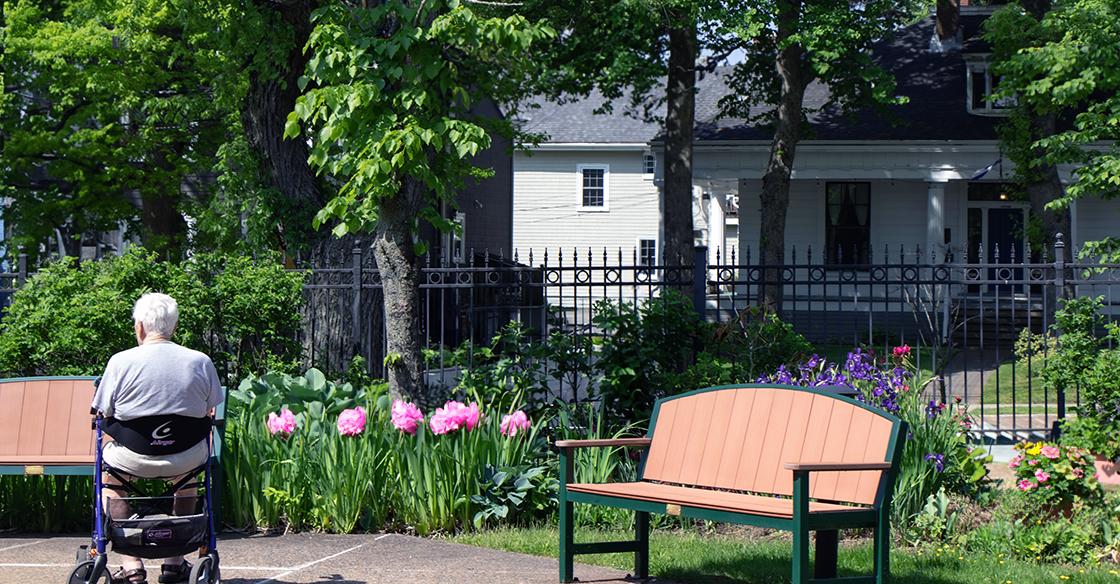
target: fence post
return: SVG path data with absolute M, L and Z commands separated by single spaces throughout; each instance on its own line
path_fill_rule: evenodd
M 27 278 L 27 254 L 22 251 L 22 246 L 20 246 L 20 252 L 18 256 L 18 285 L 22 288 Z
M 361 246 L 355 246 L 352 250 L 352 304 L 351 309 L 352 313 L 351 318 L 352 352 L 351 359 L 359 354 L 361 349 L 361 325 L 360 316 L 362 281 L 362 250 Z
M 692 294 L 694 309 L 702 321 L 707 319 L 706 310 L 706 289 L 708 277 L 707 253 L 708 249 L 706 245 L 694 246 L 693 262 L 692 285 Z
M 1054 249 L 1055 255 L 1054 267 L 1055 271 L 1054 284 L 1056 289 L 1054 294 L 1055 302 L 1054 310 L 1057 310 L 1057 302 L 1066 298 L 1064 248 L 1065 246 L 1062 233 L 1057 233 L 1055 237 Z M 1060 425 L 1066 416 L 1066 393 L 1064 385 L 1059 384 L 1056 389 L 1057 411 L 1056 419 L 1053 424 L 1052 429 L 1053 440 L 1058 441 L 1061 431 Z

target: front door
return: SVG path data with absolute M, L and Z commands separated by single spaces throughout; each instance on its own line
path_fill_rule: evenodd
M 1020 208 L 989 208 L 987 212 L 987 223 L 988 243 L 985 247 L 987 251 L 987 261 L 992 264 L 1002 265 L 1011 264 L 1020 264 L 1024 262 L 1023 232 L 1024 218 L 1024 210 Z M 1008 270 L 996 267 L 989 269 L 988 278 L 992 280 L 1006 280 L 1022 281 L 1022 268 Z M 1021 285 L 997 284 L 1000 292 L 1021 291 Z
M 967 261 L 972 264 L 994 264 L 987 269 L 985 276 L 988 281 L 995 280 L 1022 281 L 1022 269 L 1009 264 L 1024 264 L 1024 229 L 1026 210 L 1023 206 L 995 205 L 972 205 L 967 210 Z M 993 283 L 983 288 L 985 292 L 998 292 L 1021 291 L 1022 287 L 1018 285 Z M 978 293 L 982 291 L 980 286 L 973 285 L 968 287 L 970 293 Z

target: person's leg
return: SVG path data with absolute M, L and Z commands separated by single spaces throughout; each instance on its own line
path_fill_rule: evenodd
M 185 556 L 178 556 L 164 559 L 161 568 L 160 582 L 174 582 L 186 580 L 189 575 L 189 564 L 185 563 Z M 197 502 L 197 487 L 191 486 L 179 490 L 175 494 L 175 500 L 173 504 L 173 515 L 189 515 L 195 513 Z M 177 483 L 189 475 L 182 475 L 171 479 L 171 483 Z
M 105 473 L 103 481 L 104 509 L 113 518 L 127 517 L 130 513 L 129 507 L 126 501 L 120 500 L 124 493 L 121 481 L 112 475 Z M 146 575 L 142 561 L 138 558 L 122 554 L 117 554 L 121 562 L 121 572 L 113 577 L 126 580 L 133 584 L 138 584 L 146 581 Z

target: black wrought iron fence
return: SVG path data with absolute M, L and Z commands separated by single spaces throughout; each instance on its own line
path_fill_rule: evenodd
M 427 260 L 421 270 L 418 317 L 426 348 L 428 381 L 434 385 L 453 386 L 461 369 L 472 365 L 469 351 L 465 361 L 449 358 L 451 350 L 464 344 L 485 345 L 506 323 L 521 322 L 534 341 L 558 331 L 587 340 L 601 335 L 593 319 L 598 302 L 641 304 L 661 297 L 669 288 L 684 293 L 710 322 L 735 323 L 742 312 L 755 305 L 762 286 L 781 287 L 780 316 L 811 341 L 824 356 L 837 360 L 856 345 L 884 350 L 901 343 L 913 346 L 918 365 L 938 378 L 931 388 L 939 399 L 961 399 L 975 413 L 977 436 L 1000 441 L 1045 435 L 1081 401 L 1080 387 L 1050 387 L 1041 376 L 1053 342 L 1019 342 L 1025 333 L 1053 333 L 1054 313 L 1063 298 L 1082 296 L 1103 297 L 1103 316 L 1112 323 L 1120 316 L 1120 265 L 1086 261 L 1066 262 L 1060 240 L 1052 257 L 1000 259 L 999 254 L 970 253 L 970 258 L 992 258 L 991 263 L 936 256 L 915 248 L 869 254 L 865 264 L 839 264 L 809 250 L 792 250 L 789 263 L 779 266 L 760 266 L 749 251 L 696 249 L 694 257 L 653 263 L 634 252 L 581 249 L 519 251 L 512 256 L 473 252 L 460 262 Z M 381 279 L 369 253 L 355 248 L 348 268 L 306 266 L 300 338 L 306 364 L 338 372 L 360 364 L 370 376 L 383 376 L 386 351 Z M 551 394 L 567 399 L 594 396 L 597 380 L 593 343 L 575 343 L 583 364 L 570 375 L 548 375 Z M 30 275 L 25 255 L 0 275 L 0 301 L 5 303 Z M 562 364 L 545 362 L 546 373 Z
M 926 253 L 917 248 L 874 255 L 864 264 L 835 264 L 807 249 L 784 266 L 761 267 L 748 252 L 698 249 L 690 261 L 648 263 L 633 253 L 589 249 L 519 252 L 511 257 L 487 253 L 471 254 L 461 263 L 427 262 L 421 270 L 420 322 L 429 356 L 428 377 L 433 382 L 453 386 L 461 363 L 446 360 L 447 351 L 466 342 L 485 345 L 506 322 L 519 321 L 540 338 L 556 330 L 591 337 L 600 334 L 593 321 L 597 302 L 642 303 L 675 289 L 693 298 L 695 308 L 712 321 L 733 322 L 742 311 L 757 304 L 759 289 L 766 284 L 782 287 L 781 316 L 830 358 L 840 358 L 854 346 L 885 349 L 904 343 L 914 348 L 918 366 L 938 377 L 930 389 L 941 399 L 958 398 L 974 411 L 977 436 L 1000 441 L 1047 434 L 1081 400 L 1078 387 L 1049 387 L 1040 376 L 1050 345 L 1032 351 L 1015 350 L 1024 330 L 1037 335 L 1051 330 L 1059 299 L 1075 296 L 1104 296 L 1104 317 L 1114 321 L 1120 313 L 1120 265 L 1064 261 L 1061 242 L 1053 258 L 1010 258 L 1006 261 L 966 262 Z M 355 250 L 351 269 L 312 269 L 305 290 L 304 344 L 309 362 L 336 369 L 345 367 L 354 356 L 361 356 L 370 374 L 381 375 L 385 349 L 380 277 L 360 250 Z M 552 389 L 557 396 L 572 398 L 594 393 L 596 373 L 576 382 L 557 379 Z M 596 356 L 588 342 L 586 363 L 593 366 Z

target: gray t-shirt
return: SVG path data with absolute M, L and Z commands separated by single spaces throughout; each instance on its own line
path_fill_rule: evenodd
M 167 341 L 146 344 L 117 353 L 111 357 L 94 396 L 92 407 L 105 415 L 125 420 L 155 415 L 180 415 L 192 417 L 204 417 L 224 399 L 223 391 L 214 365 L 208 355 Z

